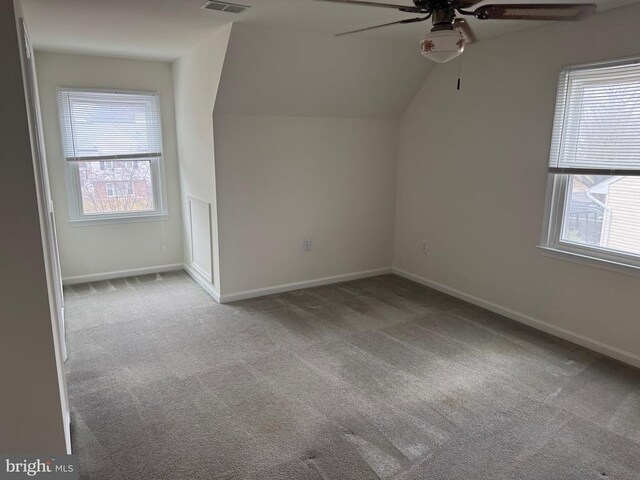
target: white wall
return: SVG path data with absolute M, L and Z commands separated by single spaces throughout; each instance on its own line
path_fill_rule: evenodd
M 231 28 L 230 23 L 215 33 L 205 42 L 195 47 L 189 52 L 174 62 L 173 68 L 175 83 L 176 116 L 179 151 L 181 190 L 181 201 L 183 212 L 184 263 L 190 264 L 192 257 L 192 241 L 211 248 L 211 265 L 209 271 L 216 289 L 220 283 L 216 206 L 214 146 L 213 127 L 213 111 Z M 208 242 L 201 233 L 198 238 L 192 239 L 189 209 L 189 198 L 195 198 L 211 205 L 211 238 Z
M 36 57 L 46 147 L 48 158 L 53 200 L 55 208 L 62 272 L 64 278 L 126 270 L 157 267 L 182 263 L 183 255 L 181 227 L 182 212 L 180 206 L 178 163 L 176 141 L 172 70 L 171 63 L 37 52 Z M 57 105 L 56 90 L 58 86 L 73 87 L 116 88 L 133 90 L 156 91 L 160 92 L 165 171 L 169 216 L 166 221 L 159 221 L 87 226 L 72 226 L 69 222 L 68 198 Z
M 547 167 L 558 72 L 564 65 L 640 54 L 640 4 L 602 13 L 584 22 L 553 25 L 480 42 L 468 48 L 462 59 L 462 91 L 455 90 L 458 66 L 456 61 L 435 68 L 402 119 L 398 169 L 394 265 L 401 269 L 576 334 L 597 342 L 590 345 L 632 361 L 617 349 L 629 353 L 640 366 L 639 278 L 544 256 L 536 247 L 541 234 L 547 179 Z M 422 239 L 428 242 L 428 254 L 420 253 Z
M 216 170 L 219 206 L 222 288 L 226 294 L 391 266 L 397 137 L 397 122 L 390 120 L 232 115 L 215 115 L 214 122 L 216 145 Z M 303 238 L 312 238 L 312 250 L 303 252 Z
M 2 389 L 0 396 L 0 451 L 4 455 L 17 455 L 31 452 L 66 453 L 63 419 L 57 372 L 40 223 L 26 103 L 21 69 L 18 38 L 12 1 L 0 2 L 0 89 L 2 97 L 0 112 L 0 198 L 2 209 L 3 232 L 0 236 L 0 374 Z M 20 15 L 20 4 L 16 1 L 17 11 Z
M 410 102 L 432 65 L 421 57 L 418 50 L 403 45 L 280 29 L 259 28 L 246 25 L 233 25 L 215 107 L 214 124 L 220 247 L 221 291 L 227 298 L 241 292 L 390 267 L 393 235 L 393 211 L 395 200 L 395 168 L 397 153 L 397 120 Z M 313 245 L 310 252 L 303 252 L 303 239 L 311 236 Z

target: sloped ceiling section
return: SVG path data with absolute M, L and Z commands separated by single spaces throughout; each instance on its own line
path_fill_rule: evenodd
M 409 45 L 349 38 L 338 38 L 324 34 L 311 34 L 292 30 L 270 29 L 245 25 L 233 24 L 214 113 L 221 114 L 270 115 L 316 117 L 364 118 L 399 118 L 413 98 L 433 66 L 431 62 L 422 58 L 417 45 L 413 49 Z

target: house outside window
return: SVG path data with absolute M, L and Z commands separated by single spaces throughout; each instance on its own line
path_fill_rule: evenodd
M 59 90 L 58 97 L 64 152 L 68 183 L 70 218 L 71 222 L 137 220 L 161 216 L 166 214 L 159 98 L 157 93 L 147 92 L 107 91 L 63 88 Z
M 547 215 L 541 247 L 589 261 L 607 262 L 611 267 L 638 270 L 640 264 L 640 58 L 564 68 L 560 74 L 549 169 L 549 195 L 547 203 Z
M 112 198 L 135 197 L 135 190 L 134 186 L 135 182 L 104 182 L 104 192 L 107 198 Z M 144 189 L 146 186 L 144 182 L 139 182 L 138 189 L 139 191 L 142 187 Z

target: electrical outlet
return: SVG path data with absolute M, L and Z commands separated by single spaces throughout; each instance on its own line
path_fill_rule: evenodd
M 421 244 L 421 250 L 423 254 L 426 254 L 427 252 L 427 242 L 423 240 Z
M 312 239 L 310 238 L 305 238 L 303 241 L 303 245 L 304 251 L 310 251 L 312 247 Z

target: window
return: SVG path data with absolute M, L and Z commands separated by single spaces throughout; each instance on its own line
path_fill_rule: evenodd
M 636 268 L 640 267 L 640 59 L 635 59 L 565 68 L 561 71 L 557 97 L 549 169 L 550 185 L 547 217 L 542 246 L 558 251 Z
M 159 97 L 157 93 L 101 91 L 74 89 L 60 89 L 58 95 L 62 132 L 63 147 L 69 182 L 70 221 L 136 219 L 166 214 L 164 187 Z

